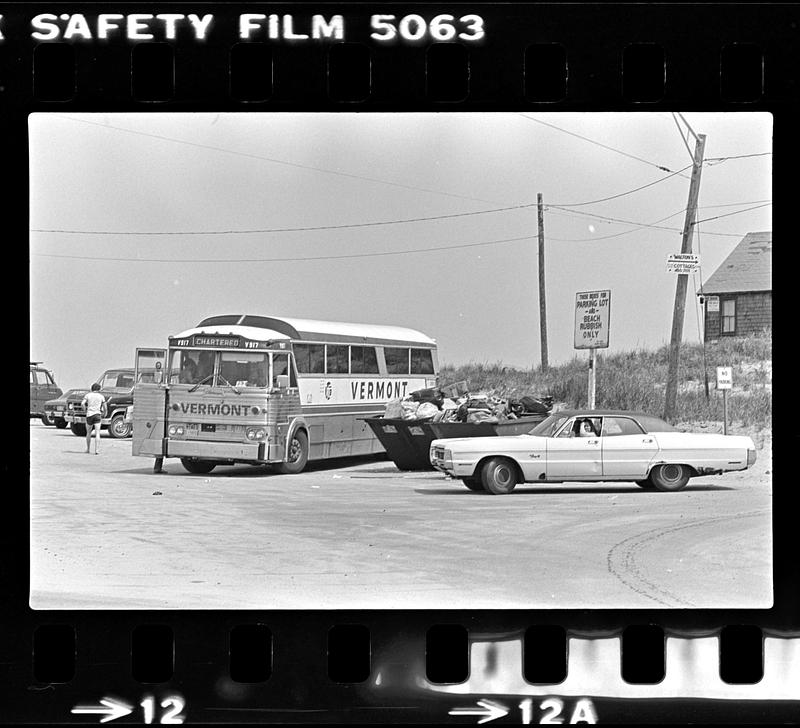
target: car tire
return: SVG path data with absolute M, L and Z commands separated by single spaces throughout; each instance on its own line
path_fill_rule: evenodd
M 278 472 L 285 474 L 296 474 L 301 472 L 305 467 L 308 461 L 309 451 L 308 438 L 306 432 L 302 430 L 297 430 L 293 436 L 290 446 L 287 460 L 277 465 Z
M 464 485 L 469 489 L 476 492 L 485 492 L 484 486 L 480 477 L 468 477 L 461 479 Z
M 645 479 L 647 480 L 643 480 L 635 481 L 636 485 L 644 489 L 653 489 L 656 487 L 650 479 Z
M 85 424 L 78 423 L 74 423 L 70 425 L 71 432 L 76 436 L 86 436 L 86 428 Z
M 192 458 L 181 458 L 181 462 L 183 466 L 189 473 L 196 474 L 206 474 L 211 472 L 215 468 L 217 463 L 213 461 L 203 460 L 199 460 Z
M 41 422 L 46 426 L 53 426 L 54 422 L 48 415 L 44 414 L 40 416 L 40 418 Z
M 517 473 L 515 465 L 508 459 L 500 457 L 495 457 L 487 461 L 483 467 L 481 473 L 481 478 L 485 491 L 490 494 L 508 494 L 515 488 L 517 481 Z
M 671 492 L 679 491 L 685 487 L 688 482 L 690 476 L 690 472 L 686 466 L 678 464 L 662 464 L 654 467 L 650 473 L 650 477 L 656 489 L 660 491 Z
M 108 429 L 109 434 L 112 438 L 121 439 L 129 437 L 132 432 L 132 424 L 125 421 L 125 417 L 124 413 L 117 413 L 112 418 L 109 424 Z
M 54 420 L 55 427 L 58 429 L 64 429 L 66 428 L 68 423 L 67 423 L 65 419 L 61 418 L 58 418 Z

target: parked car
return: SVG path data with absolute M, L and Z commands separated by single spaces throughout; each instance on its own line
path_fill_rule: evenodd
M 45 411 L 44 406 L 47 401 L 62 395 L 62 390 L 56 383 L 51 371 L 42 366 L 42 362 L 30 361 L 30 418 L 39 417 L 45 426 L 53 424 Z
M 107 412 L 101 423 L 101 429 L 107 429 L 112 438 L 122 438 L 129 437 L 132 433 L 132 423 L 125 420 L 125 415 L 127 407 L 132 404 L 133 398 L 134 368 L 117 368 L 107 370 L 97 380 L 101 387 L 100 392 L 106 399 L 107 407 Z M 65 419 L 70 426 L 72 433 L 78 436 L 84 436 L 86 432 L 86 417 L 82 402 L 86 389 L 80 394 L 68 397 L 66 403 Z
M 78 397 L 82 398 L 88 390 L 84 389 L 70 389 L 65 392 L 59 397 L 47 401 L 44 405 L 44 412 L 50 424 L 54 424 L 56 428 L 61 429 L 66 428 L 68 424 L 65 415 L 67 407 L 67 400 L 71 397 Z
M 434 467 L 462 481 L 469 489 L 494 494 L 509 494 L 519 482 L 546 483 L 576 481 L 633 481 L 642 488 L 672 491 L 683 490 L 691 477 L 747 469 L 756 461 L 755 445 L 750 437 L 679 431 L 659 418 L 645 414 L 623 411 L 571 410 L 553 413 L 526 434 L 514 436 L 484 437 L 432 440 L 429 459 Z

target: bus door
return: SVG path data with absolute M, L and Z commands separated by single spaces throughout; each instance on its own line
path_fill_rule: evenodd
M 168 390 L 166 378 L 166 349 L 137 348 L 136 353 L 132 413 L 133 431 L 132 454 L 137 454 L 158 456 L 162 454 L 165 431 L 165 414 L 167 403 Z
M 271 379 L 272 387 L 287 390 L 297 391 L 298 387 L 297 378 L 293 357 L 288 353 L 271 353 Z

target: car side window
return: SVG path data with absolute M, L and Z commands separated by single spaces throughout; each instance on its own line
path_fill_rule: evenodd
M 555 437 L 562 438 L 567 438 L 575 436 L 574 430 L 576 422 L 575 418 L 570 418 L 558 433 Z
M 644 434 L 642 429 L 632 420 L 628 418 L 618 417 L 605 417 L 603 423 L 602 436 L 607 437 L 629 435 L 639 435 Z

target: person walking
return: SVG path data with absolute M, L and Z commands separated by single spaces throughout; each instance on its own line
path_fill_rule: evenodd
M 99 383 L 93 383 L 91 387 L 91 391 L 86 394 L 81 402 L 86 412 L 86 454 L 90 453 L 90 447 L 93 429 L 96 434 L 95 445 L 95 455 L 99 454 L 98 448 L 100 439 L 101 425 L 102 418 L 106 415 L 107 407 L 105 399 L 99 391 L 101 387 Z

